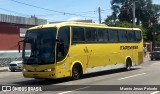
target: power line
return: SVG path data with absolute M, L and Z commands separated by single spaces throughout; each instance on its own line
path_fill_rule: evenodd
M 21 4 L 32 7 L 44 10 L 58 13 L 65 15 L 71 15 L 85 17 L 93 18 L 97 18 L 99 17 L 94 17 L 81 15 L 73 13 L 65 12 L 58 11 L 54 10 L 41 7 L 29 4 L 21 2 L 14 0 L 10 0 L 10 1 Z
M 10 10 L 2 8 L 0 8 L 0 10 L 2 10 L 12 13 L 19 15 L 26 16 L 30 16 L 32 15 L 25 14 L 18 12 L 17 12 Z M 43 14 L 45 15 L 41 14 L 43 15 L 35 15 L 38 16 L 52 16 L 54 14 Z M 53 19 L 44 18 L 44 19 L 51 20 Z M 93 21 L 99 21 L 97 18 L 97 20 L 93 19 Z M 103 20 L 105 19 L 100 19 Z M 58 15 L 57 13 L 56 15 Z M 59 15 L 61 15 L 60 13 Z M 89 12 L 89 11 L 88 10 L 88 12 Z M 98 11 L 97 10 L 97 12 L 98 12 Z M 81 13 L 82 13 L 82 12 L 81 11 Z
M 78 14 L 80 13 L 81 14 L 87 13 L 88 15 L 88 13 L 91 14 L 94 14 L 98 11 L 88 11 L 84 12 L 74 12 Z
M 52 16 L 63 15 L 61 14 L 35 14 L 35 16 L 41 16 L 39 17 L 48 16 Z M 87 15 L 86 16 L 90 14 L 97 14 L 95 13 L 89 13 L 85 14 L 87 13 L 81 13 L 83 14 Z M 97 17 L 90 17 L 93 18 L 99 18 Z
M 60 14 L 35 14 L 35 16 L 45 17 L 46 16 L 53 16 L 62 15 Z
M 45 10 L 54 12 L 59 13 L 63 13 L 64 14 L 66 12 L 61 12 L 53 10 L 52 10 L 45 8 L 44 8 L 37 6 L 25 3 L 14 0 L 10 0 L 10 1 L 21 4 L 28 6 L 37 8 Z
M 22 16 L 32 16 L 27 14 L 24 14 L 19 12 L 15 12 L 16 11 L 8 10 L 8 9 L 0 8 L 0 10 L 4 10 L 4 11 L 11 12 L 11 13 L 17 14 L 17 15 L 22 15 Z M 40 15 L 36 15 L 36 16 L 45 16 L 46 17 L 46 16 L 55 16 L 53 14 L 42 14 L 42 15 L 40 14 Z M 52 19 L 44 18 L 48 20 L 51 20 Z M 93 20 L 95 21 L 99 21 L 99 20 L 94 20 L 94 19 Z M 56 14 L 56 15 L 61 15 L 61 14 Z M 81 13 L 84 13 L 84 12 L 81 12 Z M 101 19 L 101 20 L 104 20 L 104 19 Z M 102 11 L 102 10 L 101 10 Z M 89 12 L 89 11 L 88 11 Z M 96 11 L 95 11 L 96 12 Z M 98 11 L 97 12 L 98 12 Z M 80 13 L 80 12 L 79 12 Z
M 29 15 L 17 12 L 10 10 L 2 8 L 0 8 L 2 10 L 16 14 L 24 16 L 31 16 Z

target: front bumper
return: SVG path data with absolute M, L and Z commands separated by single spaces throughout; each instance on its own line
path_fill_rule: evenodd
M 46 78 L 50 79 L 54 79 L 55 77 L 55 75 L 53 71 L 49 72 L 29 72 L 23 71 L 23 76 L 26 78 L 41 78 L 44 79 L 42 78 L 48 79 Z
M 9 69 L 12 70 L 22 70 L 22 67 L 16 66 L 10 66 Z
M 160 55 L 150 55 L 150 58 L 155 59 L 160 59 Z

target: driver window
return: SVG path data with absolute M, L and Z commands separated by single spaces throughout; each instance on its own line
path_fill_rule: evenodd
M 56 57 L 57 57 L 56 61 L 57 59 L 57 62 L 63 60 L 66 56 L 68 52 L 70 43 L 70 27 L 62 27 L 59 29 L 58 36 L 57 51 Z

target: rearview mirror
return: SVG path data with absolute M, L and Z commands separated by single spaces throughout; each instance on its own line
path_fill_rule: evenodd
M 21 52 L 20 49 L 21 51 L 21 47 L 20 43 L 25 41 L 23 40 L 22 40 L 18 42 L 18 47 L 19 53 Z

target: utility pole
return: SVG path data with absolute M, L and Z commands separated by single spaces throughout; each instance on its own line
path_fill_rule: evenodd
M 156 21 L 157 20 L 153 19 L 152 32 L 153 39 L 152 44 L 152 49 L 153 51 L 154 47 L 158 46 L 156 44 L 156 33 L 157 35 L 156 31 L 155 26 L 156 28 Z
M 99 14 L 99 24 L 101 24 L 101 10 L 99 6 L 98 10 Z
M 135 10 L 136 6 L 134 1 L 133 4 L 133 28 L 136 27 L 135 20 Z
M 154 28 L 151 30 L 153 30 L 152 33 L 153 38 L 152 45 L 152 49 L 153 51 L 154 47 L 156 47 L 156 33 Z

